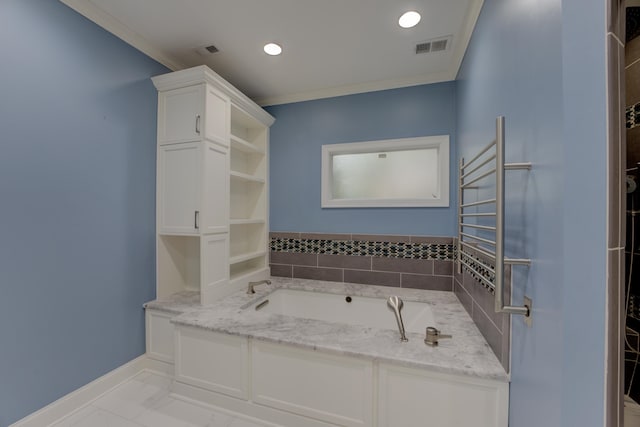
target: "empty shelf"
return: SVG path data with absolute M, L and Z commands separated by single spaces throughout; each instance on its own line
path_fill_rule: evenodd
M 265 179 L 264 178 L 260 178 L 255 176 L 243 173 L 234 171 L 231 171 L 230 174 L 231 178 L 247 182 L 264 183 L 265 183 Z
M 265 151 L 259 147 L 254 145 L 247 141 L 239 137 L 232 134 L 231 137 L 231 144 L 232 148 L 242 151 L 246 153 L 255 154 L 265 154 Z
M 239 263 L 264 256 L 265 254 L 266 256 L 266 252 L 267 251 L 263 250 L 262 251 L 258 251 L 239 255 L 235 256 L 232 256 L 229 261 L 231 265 Z

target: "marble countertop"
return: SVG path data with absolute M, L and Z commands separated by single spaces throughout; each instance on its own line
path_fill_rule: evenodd
M 205 306 L 198 305 L 198 292 L 182 292 L 164 301 L 157 300 L 147 303 L 144 307 L 176 314 L 172 320 L 174 324 L 198 327 L 208 330 L 347 356 L 362 357 L 409 367 L 422 368 L 437 372 L 464 375 L 507 382 L 510 378 L 453 292 L 430 291 L 312 280 L 273 277 L 271 286 L 261 285 L 256 287 L 256 294 L 248 295 L 243 291 L 235 293 L 213 304 Z M 425 302 L 431 306 L 436 324 L 443 334 L 453 334 L 453 339 L 442 339 L 438 347 L 431 347 L 424 344 L 424 334 L 407 332 L 408 342 L 400 343 L 398 330 L 387 330 L 280 315 L 244 309 L 280 288 L 349 295 L 386 298 L 391 295 L 399 295 L 403 300 Z

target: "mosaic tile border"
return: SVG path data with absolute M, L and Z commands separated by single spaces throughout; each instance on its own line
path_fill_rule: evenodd
M 462 264 L 462 269 L 472 277 L 491 294 L 495 294 L 495 273 L 490 270 L 494 270 L 494 266 L 488 264 L 487 261 L 476 255 L 467 251 L 463 251 L 467 256 L 466 260 L 471 266 L 475 270 L 482 275 L 482 277 L 492 283 L 494 286 L 489 286 L 485 281 L 481 280 L 478 274 Z M 457 255 L 456 260 L 457 262 Z
M 626 108 L 626 129 L 632 129 L 640 125 L 640 102 L 632 105 Z
M 378 241 L 319 239 L 289 238 L 271 237 L 270 248 L 272 252 L 282 252 L 305 253 L 333 255 L 368 256 L 411 259 L 436 260 L 454 260 L 455 246 L 451 244 L 427 243 L 414 243 Z

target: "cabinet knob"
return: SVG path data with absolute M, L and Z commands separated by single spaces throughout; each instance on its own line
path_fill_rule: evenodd
M 201 116 L 199 115 L 196 116 L 195 130 L 197 134 L 200 134 L 200 120 Z
M 199 211 L 195 211 L 194 216 L 194 227 L 196 230 L 199 229 Z

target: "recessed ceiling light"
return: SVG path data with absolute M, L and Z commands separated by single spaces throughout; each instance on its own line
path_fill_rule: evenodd
M 273 43 L 269 43 L 264 46 L 264 51 L 269 55 L 276 56 L 281 54 L 282 50 L 281 46 L 277 44 Z
M 415 26 L 421 21 L 421 16 L 418 12 L 414 11 L 406 12 L 399 18 L 398 23 L 402 28 L 410 28 Z

